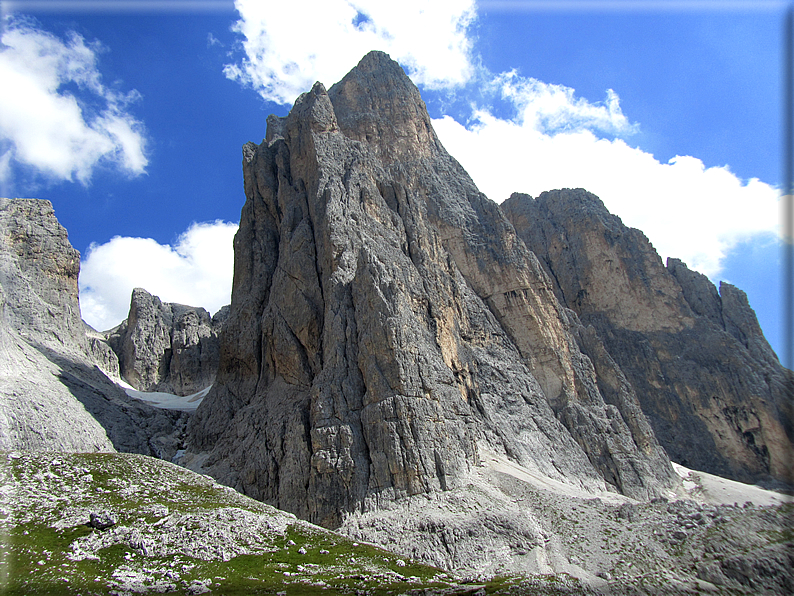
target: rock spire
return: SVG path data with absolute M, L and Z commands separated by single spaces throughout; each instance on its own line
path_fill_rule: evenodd
M 608 487 L 642 498 L 655 495 L 675 484 L 674 472 L 642 413 L 630 385 L 599 342 L 555 296 L 552 282 L 495 203 L 487 199 L 438 141 L 418 91 L 399 66 L 383 53 L 373 51 L 328 92 L 320 82 L 297 100 L 287 118 L 269 118 L 266 140 L 242 147 L 246 200 L 235 242 L 235 273 L 230 315 L 222 335 L 219 377 L 190 423 L 191 451 L 208 452 L 204 470 L 243 492 L 326 526 L 338 526 L 346 513 L 381 506 L 407 495 L 456 488 L 479 461 L 480 445 L 500 452 L 536 473 L 584 488 Z M 599 369 L 610 386 L 599 387 Z

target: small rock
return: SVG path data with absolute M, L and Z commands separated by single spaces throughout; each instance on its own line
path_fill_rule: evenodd
M 195 595 L 207 593 L 211 591 L 207 584 L 212 582 L 209 580 L 194 580 L 191 585 L 187 587 L 186 593 L 191 595 Z
M 104 511 L 98 512 L 90 512 L 90 519 L 87 525 L 98 530 L 103 530 L 113 526 L 118 522 L 115 516 L 112 512 Z
M 697 573 L 697 578 L 702 581 L 707 583 L 712 586 L 724 585 L 726 579 L 722 572 L 718 563 L 710 563 L 708 564 L 702 564 L 698 566 Z
M 305 555 L 307 552 L 305 548 L 303 547 L 302 547 L 298 549 L 298 553 L 302 555 Z
M 684 540 L 687 536 L 687 532 L 683 530 L 674 530 L 671 535 L 673 539 L 678 540 Z

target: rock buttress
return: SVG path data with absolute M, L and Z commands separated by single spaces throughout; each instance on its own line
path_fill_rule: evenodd
M 631 384 L 661 444 L 673 460 L 692 468 L 746 482 L 771 481 L 791 482 L 792 441 L 791 372 L 783 368 L 767 343 L 743 292 L 725 283 L 718 291 L 706 277 L 687 268 L 679 259 L 669 259 L 666 267 L 641 231 L 624 226 L 618 217 L 611 215 L 597 197 L 581 189 L 544 192 L 537 199 L 516 193 L 501 206 L 525 242 L 540 257 L 563 304 L 576 311 L 583 324 L 592 326 Z

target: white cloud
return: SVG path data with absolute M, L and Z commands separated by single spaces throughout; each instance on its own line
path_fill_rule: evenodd
M 636 124 L 631 124 L 620 108 L 619 96 L 611 89 L 607 90 L 606 102 L 595 104 L 583 98 L 576 97 L 574 89 L 560 85 L 549 84 L 533 78 L 523 78 L 513 71 L 495 76 L 491 85 L 499 90 L 503 98 L 508 100 L 515 106 L 517 113 L 516 121 L 525 127 L 549 134 L 575 130 L 598 130 L 610 134 L 630 134 L 638 128 Z
M 142 174 L 147 164 L 142 124 L 126 112 L 127 105 L 139 97 L 137 93 L 122 94 L 104 86 L 97 65 L 98 44 L 86 44 L 82 37 L 73 32 L 64 40 L 34 27 L 29 21 L 8 18 L 0 49 L 0 79 L 3 83 L 3 91 L 0 95 L 0 136 L 7 148 L 2 158 L 31 166 L 48 176 L 65 180 L 77 179 L 85 184 L 90 179 L 94 167 L 101 161 L 115 162 L 130 174 Z M 66 87 L 78 89 L 77 95 Z M 100 106 L 92 110 L 89 104 Z
M 233 268 L 233 238 L 239 225 L 218 220 L 214 222 L 194 223 L 177 240 L 174 246 L 160 244 L 150 238 L 115 237 L 105 244 L 90 246 L 81 264 L 81 272 L 79 280 L 82 318 L 97 330 L 105 330 L 113 327 L 127 317 L 132 289 L 141 287 L 165 301 L 203 307 L 212 313 L 230 302 Z
M 447 115 L 433 123 L 446 149 L 462 163 L 478 185 L 491 198 L 500 203 L 515 191 L 535 195 L 554 188 L 582 187 L 600 196 L 609 210 L 629 225 L 643 230 L 663 258 L 674 256 L 716 280 L 728 251 L 738 243 L 759 234 L 778 233 L 778 190 L 757 180 L 742 181 L 726 167 L 707 167 L 696 157 L 680 156 L 665 163 L 625 141 L 640 127 L 623 113 L 617 92 L 609 89 L 603 102 L 592 102 L 576 96 L 574 89 L 520 76 L 515 70 L 495 75 L 482 65 L 474 45 L 473 27 L 477 10 L 472 0 L 381 2 L 377 0 L 334 0 L 267 3 L 256 0 L 239 0 L 235 3 L 240 16 L 235 29 L 244 36 L 245 60 L 225 67 L 227 76 L 255 88 L 264 99 L 289 104 L 317 80 L 330 84 L 338 81 L 368 50 L 383 49 L 400 62 L 417 84 L 426 88 L 449 89 L 458 101 L 464 96 L 478 98 L 466 127 Z M 508 119 L 494 116 L 494 104 L 505 101 L 514 111 Z
M 447 116 L 432 122 L 445 148 L 459 160 L 481 190 L 500 204 L 515 191 L 536 196 L 548 189 L 582 187 L 599 196 L 611 212 L 620 216 L 625 224 L 643 231 L 663 258 L 676 257 L 715 280 L 722 268 L 722 262 L 730 248 L 754 235 L 778 231 L 778 190 L 756 179 L 742 181 L 726 167 L 706 167 L 698 158 L 681 156 L 661 164 L 653 155 L 628 145 L 624 140 L 600 138 L 589 130 L 580 129 L 558 134 L 547 134 L 536 129 L 537 118 L 527 115 L 518 121 L 500 119 L 482 109 L 476 113 L 472 124 L 468 129 Z
M 235 25 L 236 31 L 244 36 L 243 47 L 246 55 L 241 64 L 228 64 L 225 70 L 228 77 L 252 86 L 266 100 L 290 105 L 299 94 L 308 90 L 317 79 L 329 86 L 343 77 L 370 50 L 384 50 L 406 67 L 413 82 L 432 88 L 461 84 L 468 80 L 474 70 L 470 59 L 471 41 L 467 31 L 475 16 L 475 0 L 403 0 L 399 2 L 384 2 L 380 0 L 296 0 L 289 2 L 264 2 L 260 0 L 238 0 L 234 3 L 241 17 Z

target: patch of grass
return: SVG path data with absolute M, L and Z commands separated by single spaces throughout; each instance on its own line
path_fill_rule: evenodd
M 449 588 L 453 584 L 442 580 L 438 569 L 409 561 L 375 546 L 354 541 L 299 521 L 217 485 L 207 478 L 144 456 L 113 454 L 26 454 L 8 461 L 22 499 L 11 502 L 11 515 L 1 522 L 8 527 L 8 552 L 2 562 L 7 571 L 8 582 L 0 588 L 0 595 L 18 596 L 33 594 L 75 594 L 104 596 L 115 591 L 124 592 L 125 581 L 137 581 L 140 588 L 153 593 L 167 591 L 177 594 L 191 594 L 199 581 L 218 594 L 315 594 L 368 592 L 401 594 L 413 589 Z M 244 554 L 228 558 L 219 556 L 209 561 L 177 552 L 167 556 L 147 556 L 126 537 L 143 531 L 146 536 L 157 536 L 156 524 L 167 516 L 187 532 L 198 528 L 193 521 L 213 510 L 229 509 L 254 513 L 257 519 L 279 519 L 275 526 L 287 530 L 252 536 L 258 554 Z M 89 511 L 111 511 L 116 515 L 118 533 L 111 536 L 123 542 L 97 550 L 88 558 L 72 561 L 73 544 L 104 532 L 87 526 Z M 56 523 L 67 526 L 60 530 L 50 527 Z
M 775 544 L 790 543 L 794 542 L 794 529 L 790 527 L 783 527 L 779 530 L 771 529 L 762 529 L 758 531 L 758 534 L 764 537 L 771 544 Z

